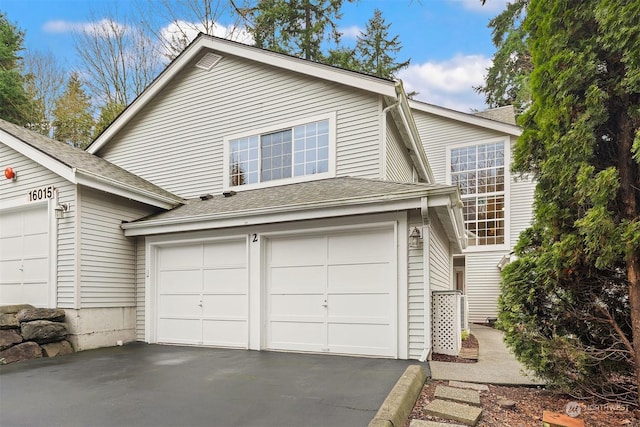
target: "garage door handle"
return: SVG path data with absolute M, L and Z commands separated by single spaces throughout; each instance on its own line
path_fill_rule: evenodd
M 327 301 L 325 300 L 322 305 L 322 306 L 326 308 L 327 307 L 328 307 Z

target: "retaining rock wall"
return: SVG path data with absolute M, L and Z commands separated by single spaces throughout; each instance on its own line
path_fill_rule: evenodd
M 30 305 L 22 305 L 0 306 L 0 364 L 5 364 L 42 357 L 53 357 L 73 353 L 73 348 L 67 339 L 68 334 L 67 327 L 64 322 L 65 316 L 64 310 L 58 309 L 52 309 L 36 308 Z

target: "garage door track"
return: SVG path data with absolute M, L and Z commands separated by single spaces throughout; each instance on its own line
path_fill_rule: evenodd
M 264 426 L 364 426 L 371 420 L 388 393 L 410 363 L 406 361 L 319 355 L 138 344 L 88 351 L 52 359 L 40 359 L 0 367 L 0 425 L 9 426 Z

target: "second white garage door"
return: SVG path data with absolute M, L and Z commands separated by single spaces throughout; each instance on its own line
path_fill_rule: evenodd
M 165 343 L 224 346 L 248 348 L 248 285 L 246 239 L 160 247 L 157 253 L 157 342 Z
M 397 258 L 394 231 L 392 227 L 338 232 L 312 236 L 307 235 L 268 239 L 267 247 L 267 347 L 271 349 L 395 357 L 397 353 Z

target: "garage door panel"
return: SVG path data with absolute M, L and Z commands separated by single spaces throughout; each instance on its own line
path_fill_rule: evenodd
M 236 347 L 247 347 L 247 325 L 246 321 L 221 320 L 205 319 L 203 321 L 203 337 L 202 341 L 204 345 L 210 345 Z
M 324 266 L 291 266 L 289 267 L 275 267 L 271 269 L 271 288 L 273 292 L 316 292 L 324 288 Z
M 328 313 L 329 319 L 334 316 L 349 316 L 355 319 L 362 317 L 384 319 L 388 322 L 392 313 L 392 308 L 389 304 L 389 294 L 342 294 L 340 295 L 330 295 L 328 298 Z
M 7 260 L 16 259 L 20 258 L 23 251 L 23 240 L 22 236 L 18 236 L 14 237 L 4 237 L 0 239 L 0 260 Z
M 247 315 L 247 299 L 245 294 L 239 294 L 235 295 L 231 294 L 218 294 L 214 295 L 204 295 L 202 312 L 203 316 L 210 316 L 245 319 Z
M 37 257 L 48 256 L 48 234 L 35 234 L 31 235 L 24 235 L 24 250 L 23 252 L 25 257 Z
M 42 290 L 42 285 L 46 284 L 48 277 L 48 258 L 39 258 L 35 259 L 24 259 L 23 264 L 24 271 L 23 280 L 26 282 L 39 282 Z
M 387 290 L 394 281 L 394 278 L 388 263 L 383 264 L 366 264 L 344 265 L 332 265 L 328 266 L 328 286 L 330 292 L 339 291 L 368 290 L 372 291 L 379 290 Z
M 46 207 L 43 207 L 35 209 L 25 209 L 23 218 L 25 227 L 25 234 L 33 234 L 48 233 L 48 221 L 42 221 L 44 211 L 46 216 Z
M 23 287 L 23 297 L 33 305 L 38 306 L 46 306 L 48 301 L 48 295 L 41 290 L 47 286 L 47 280 L 40 281 L 42 282 L 37 282 L 25 283 Z
M 247 272 L 246 268 L 242 267 L 243 268 L 226 268 L 213 270 L 209 269 L 204 269 L 203 288 L 203 292 L 236 292 L 241 291 L 246 294 Z
M 1 271 L 0 280 L 3 286 L 9 283 L 20 283 L 22 280 L 22 260 L 15 260 L 13 261 L 0 261 L 0 273 Z M 1 301 L 5 301 L 4 299 Z
M 241 267 L 246 265 L 246 241 L 227 241 L 204 244 L 203 254 L 204 256 L 204 267 L 210 267 L 237 266 Z
M 393 340 L 393 335 L 390 326 L 383 327 L 375 324 L 330 324 L 328 328 L 328 343 L 332 351 L 339 353 L 367 355 L 394 356 L 394 351 L 392 346 Z
M 198 319 L 174 319 L 170 318 L 164 319 L 161 318 L 158 323 L 158 342 L 192 344 L 197 343 L 201 340 L 202 333 L 201 328 L 201 321 Z
M 355 260 L 366 262 L 387 261 L 394 246 L 392 230 L 368 230 L 359 232 L 345 233 L 330 236 L 328 240 L 328 252 L 329 256 L 328 260 L 331 264 L 336 263 L 351 262 Z
M 324 237 L 302 237 L 298 238 L 289 238 L 274 240 L 271 241 L 270 260 L 270 264 L 275 267 L 280 266 L 296 266 L 323 265 L 326 253 Z
M 3 279 L 3 283 L 0 289 L 0 301 L 19 301 L 21 297 L 23 292 L 23 288 L 22 284 L 18 282 L 16 283 L 9 283 Z
M 202 262 L 202 245 L 181 245 L 173 247 L 171 246 L 161 248 L 158 252 L 158 265 L 162 266 L 163 269 L 184 268 L 199 266 Z
M 270 348 L 275 349 L 291 350 L 310 351 L 321 351 L 324 346 L 324 331 L 325 327 L 322 322 L 271 322 Z
M 24 221 L 23 220 L 24 211 L 13 211 L 11 212 L 7 212 L 0 214 L 0 220 L 2 223 L 2 227 L 0 227 L 0 238 L 4 238 L 14 236 L 22 237 L 23 225 Z
M 168 294 L 185 293 L 200 292 L 201 288 L 201 270 L 174 270 L 172 271 L 162 271 L 159 273 L 158 284 L 158 290 L 160 294 Z
M 200 295 L 184 295 L 168 294 L 159 296 L 158 301 L 158 312 L 160 317 L 189 317 L 198 318 L 201 316 Z
M 299 318 L 302 316 L 315 316 L 321 319 L 324 315 L 324 308 L 322 304 L 324 297 L 320 294 L 284 294 L 282 295 L 271 295 L 270 300 L 271 318 L 283 317 L 290 316 Z

